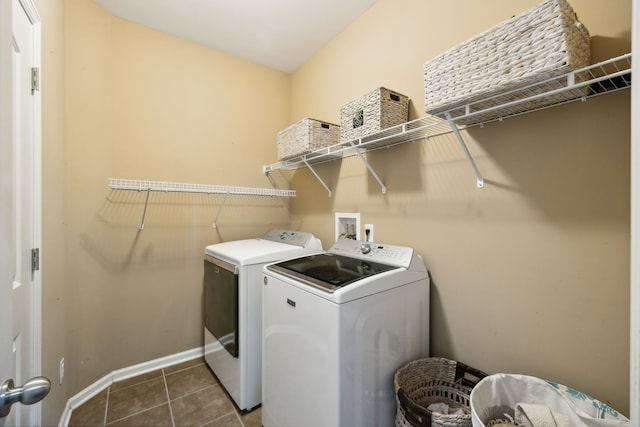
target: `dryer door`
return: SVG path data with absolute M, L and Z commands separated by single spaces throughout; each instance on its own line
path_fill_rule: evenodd
M 230 354 L 237 358 L 239 353 L 238 326 L 238 267 L 205 254 L 204 269 L 205 327 L 211 332 Z

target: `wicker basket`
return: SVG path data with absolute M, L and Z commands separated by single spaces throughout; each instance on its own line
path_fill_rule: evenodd
M 547 0 L 539 5 L 494 27 L 487 31 L 447 51 L 426 63 L 424 69 L 425 104 L 427 113 L 444 116 L 448 110 L 453 117 L 523 98 L 560 87 L 560 81 L 545 81 L 590 64 L 590 40 L 588 31 L 578 20 L 567 0 Z M 563 101 L 556 96 L 539 100 L 527 105 L 519 105 L 498 109 L 490 113 L 468 118 L 463 124 L 485 121 Z M 587 88 L 564 93 L 564 100 L 579 97 L 586 93 Z M 516 93 L 520 89 L 540 82 L 545 82 L 542 88 L 530 87 L 522 93 Z M 473 103 L 491 97 L 497 97 L 488 102 Z M 471 105 L 471 111 L 465 111 L 464 105 Z
M 277 146 L 279 159 L 283 160 L 308 153 L 315 150 L 333 145 L 338 144 L 340 139 L 340 126 L 307 117 L 278 132 L 278 142 Z
M 426 358 L 410 362 L 398 369 L 394 377 L 394 383 L 396 394 L 397 410 L 395 423 L 397 427 L 419 427 L 442 426 L 471 427 L 470 393 L 475 384 L 488 375 L 483 372 L 462 363 L 443 358 Z M 465 414 L 443 414 L 431 411 L 426 407 L 433 403 L 446 403 L 452 409 L 462 409 Z
M 346 142 L 361 138 L 387 128 L 404 123 L 408 118 L 408 112 L 409 98 L 406 96 L 382 87 L 380 87 L 353 101 L 341 107 L 340 113 L 341 119 L 341 134 L 340 138 L 341 142 Z

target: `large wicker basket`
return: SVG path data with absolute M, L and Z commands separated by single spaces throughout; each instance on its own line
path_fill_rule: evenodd
M 539 5 L 492 28 L 428 61 L 424 66 L 424 80 L 426 112 L 444 117 L 448 111 L 453 118 L 527 97 L 545 91 L 557 89 L 562 83 L 552 79 L 590 64 L 590 40 L 588 31 L 578 20 L 572 8 L 566 0 L 547 0 Z M 459 122 L 465 124 L 484 121 L 563 101 L 557 95 L 534 101 L 529 105 L 513 105 L 506 108 L 499 108 L 487 114 L 472 116 Z M 582 96 L 584 92 L 579 90 L 562 93 L 565 100 Z M 475 102 L 495 97 L 487 102 Z M 543 87 L 534 86 L 544 81 Z M 470 106 L 470 110 L 465 110 L 464 106 Z
M 346 142 L 362 138 L 387 128 L 401 124 L 407 121 L 408 115 L 409 98 L 406 96 L 383 87 L 380 87 L 352 101 L 341 107 L 340 113 L 341 119 L 341 134 L 340 138 L 341 142 Z
M 397 410 L 395 423 L 397 427 L 428 427 L 435 426 L 472 427 L 470 403 L 470 394 L 472 389 L 482 378 L 487 377 L 486 373 L 459 362 L 443 358 L 434 358 L 418 359 L 408 363 L 396 371 L 394 378 L 394 383 L 396 394 Z M 426 408 L 433 403 L 446 403 L 450 409 L 461 409 L 465 414 L 444 414 L 433 412 Z
M 279 160 L 283 160 L 308 153 L 315 150 L 340 143 L 340 126 L 307 117 L 278 132 L 278 143 L 277 147 Z

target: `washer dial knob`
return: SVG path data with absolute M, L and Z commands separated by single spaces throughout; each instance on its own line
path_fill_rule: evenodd
M 372 249 L 371 245 L 368 243 L 363 243 L 360 248 L 361 253 L 364 254 L 368 254 Z

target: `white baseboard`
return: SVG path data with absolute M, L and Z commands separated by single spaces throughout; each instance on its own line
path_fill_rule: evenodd
M 73 409 L 78 407 L 108 387 L 116 381 L 120 381 L 156 370 L 198 358 L 203 357 L 204 353 L 203 347 L 199 347 L 193 349 L 160 358 L 124 368 L 111 372 L 70 398 L 67 402 L 64 410 L 59 422 L 58 427 L 67 427 L 72 413 Z

